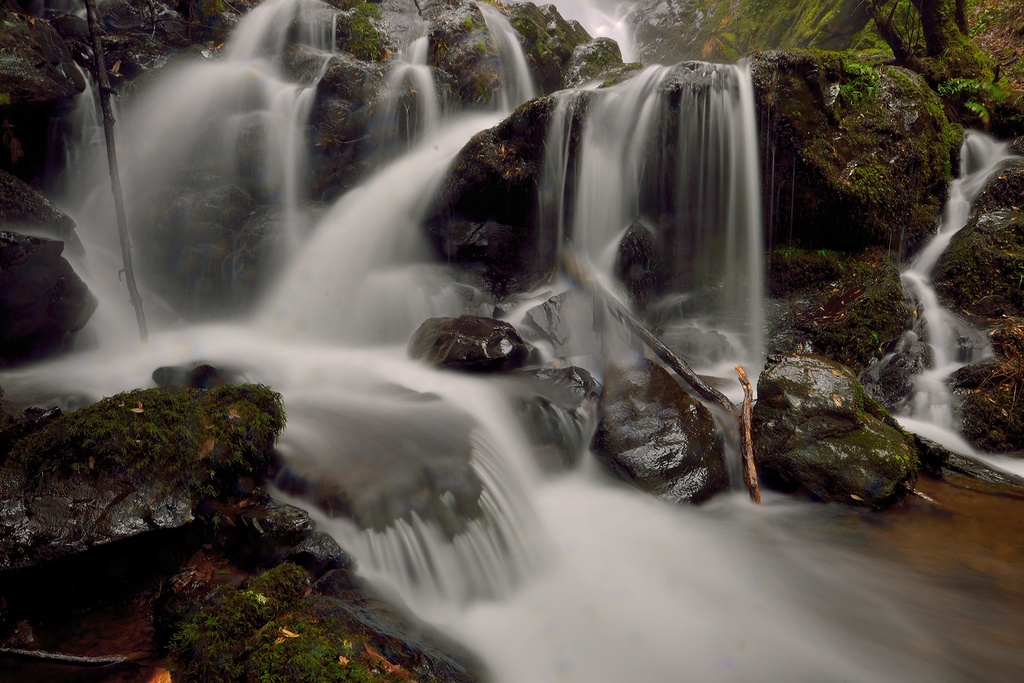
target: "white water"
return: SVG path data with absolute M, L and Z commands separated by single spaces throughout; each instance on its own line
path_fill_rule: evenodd
M 496 45 L 502 66 L 502 84 L 500 98 L 500 106 L 503 111 L 509 111 L 519 104 L 535 97 L 537 93 L 532 73 L 527 64 L 520 42 L 519 34 L 513 29 L 505 14 L 485 3 L 478 3 L 488 29 Z
M 440 124 L 437 133 L 341 199 L 296 250 L 253 322 L 156 330 L 145 348 L 130 342 L 133 325 L 123 291 L 93 286 L 104 301 L 90 328 L 99 348 L 6 374 L 2 383 L 10 395 L 38 396 L 42 405 L 80 391 L 89 399 L 148 384 L 154 367 L 198 360 L 246 369 L 251 379 L 269 384 L 284 395 L 291 419 L 281 444 L 283 450 L 313 447 L 329 467 L 336 447 L 316 426 L 317 418 L 387 402 L 397 387 L 435 395 L 475 420 L 473 464 L 487 487 L 487 520 L 452 543 L 420 519 L 403 522 L 384 532 L 361 532 L 346 521 L 320 519 L 360 561 L 361 573 L 479 652 L 497 681 L 619 683 L 623 681 L 908 681 L 1009 680 L 1021 658 L 1012 651 L 990 656 L 982 637 L 962 638 L 958 613 L 946 608 L 946 593 L 869 550 L 871 534 L 847 540 L 852 522 L 834 509 L 768 496 L 762 509 L 731 495 L 701 508 L 679 508 L 653 501 L 605 476 L 588 458 L 581 469 L 547 481 L 537 473 L 523 433 L 501 388 L 483 380 L 434 371 L 406 359 L 404 345 L 412 326 L 429 315 L 464 305 L 445 269 L 431 264 L 418 234 L 420 215 L 451 157 L 470 135 L 498 120 L 489 115 Z M 607 94 L 609 115 L 590 135 L 598 160 L 579 171 L 598 188 L 602 168 L 629 187 L 646 162 L 635 148 L 615 147 L 615 133 L 629 138 L 655 105 L 652 82 L 665 74 L 656 69 Z M 637 198 L 590 189 L 573 226 L 595 260 L 605 253 L 638 207 Z M 263 69 L 268 60 L 246 59 L 192 72 L 194 83 L 172 76 L 146 115 L 160 116 L 162 100 L 180 98 L 181 87 L 202 88 L 197 104 L 245 81 L 264 87 L 286 86 Z M 153 164 L 176 162 L 172 142 L 205 123 L 204 113 L 159 131 L 172 139 L 131 139 Z M 269 20 L 251 39 L 262 55 L 278 48 Z M 731 115 L 746 111 L 743 75 L 738 76 Z M 756 162 L 727 171 L 756 187 Z M 134 182 L 160 182 L 160 169 L 141 166 Z M 748 120 L 730 139 L 750 146 L 754 131 Z M 81 221 L 91 254 L 100 250 L 87 222 Z M 564 200 L 564 166 L 559 187 L 542 189 Z M 94 278 L 117 268 L 94 267 Z M 989 604 L 971 603 L 982 615 Z M 588 202 L 609 202 L 595 211 Z M 733 195 L 734 206 L 750 199 Z
M 441 107 L 433 77 L 427 62 L 430 41 L 426 35 L 415 35 L 400 52 L 387 80 L 387 95 L 374 130 L 379 145 L 387 146 L 392 143 L 391 138 L 401 131 L 405 131 L 406 148 L 410 149 L 418 142 L 436 132 L 441 122 Z M 412 103 L 404 101 L 411 94 Z
M 990 352 L 984 335 L 972 330 L 968 324 L 941 305 L 931 283 L 931 275 L 936 263 L 953 238 L 968 222 L 971 204 L 994 173 L 1015 160 L 1008 145 L 978 133 L 968 132 L 961 150 L 960 177 L 954 180 L 936 235 L 902 274 L 903 280 L 920 303 L 921 314 L 911 333 L 929 345 L 932 351 L 931 367 L 915 378 L 914 396 L 909 405 L 910 418 L 955 433 L 953 399 L 948 387 L 948 378 L 959 368 L 978 361 Z M 939 442 L 950 444 L 955 442 L 947 436 Z M 956 444 L 963 453 L 965 443 Z M 962 342 L 963 337 L 973 341 Z

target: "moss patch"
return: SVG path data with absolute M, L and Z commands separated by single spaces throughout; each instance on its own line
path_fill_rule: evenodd
M 389 55 L 385 36 L 377 27 L 375 22 L 380 21 L 381 11 L 379 6 L 372 3 L 364 2 L 338 13 L 336 37 L 338 50 L 347 52 L 356 58 L 365 61 L 381 61 Z
M 59 417 L 42 430 L 18 442 L 11 450 L 7 464 L 22 466 L 30 477 L 43 478 L 58 475 L 108 471 L 151 474 L 169 487 L 185 485 L 200 494 L 211 495 L 232 484 L 237 475 L 258 472 L 267 466 L 271 449 L 285 422 L 285 412 L 280 395 L 261 385 L 221 386 L 208 392 L 184 387 L 171 387 L 128 391 Z

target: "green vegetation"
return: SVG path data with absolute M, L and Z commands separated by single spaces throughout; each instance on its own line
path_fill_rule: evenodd
M 377 28 L 375 24 L 381 17 L 380 7 L 372 3 L 355 3 L 354 8 L 338 13 L 337 42 L 338 48 L 363 61 L 382 61 L 388 54 L 385 36 Z
M 23 467 L 29 475 L 40 478 L 93 472 L 118 471 L 145 473 L 172 487 L 183 484 L 204 495 L 212 495 L 233 483 L 238 474 L 262 471 L 269 459 L 269 453 L 286 420 L 281 396 L 262 385 L 220 386 L 208 392 L 182 387 L 139 389 L 118 394 L 57 418 L 42 430 L 17 442 L 11 450 L 7 463 Z
M 341 624 L 318 613 L 314 602 L 303 598 L 309 586 L 309 575 L 295 564 L 285 563 L 254 578 L 243 588 L 224 587 L 211 595 L 207 602 L 186 618 L 170 643 L 170 659 L 175 679 L 190 683 L 244 683 L 250 681 L 265 683 L 365 683 L 408 680 L 409 672 L 389 662 L 367 645 L 362 634 L 347 632 Z

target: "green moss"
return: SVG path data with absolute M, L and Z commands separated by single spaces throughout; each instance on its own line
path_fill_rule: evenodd
M 264 683 L 362 683 L 399 680 L 398 676 L 385 673 L 376 661 L 364 655 L 362 635 L 347 632 L 338 624 L 319 615 L 310 603 L 301 599 L 309 585 L 309 575 L 295 564 L 286 563 L 254 578 L 243 589 L 225 588 L 213 594 L 208 602 L 187 618 L 172 639 L 169 651 L 172 674 L 186 683 L 243 683 L 249 681 Z
M 6 106 L 11 104 L 11 96 L 6 93 L 0 93 L 0 106 Z
M 23 467 L 30 475 L 42 478 L 55 475 L 109 470 L 135 472 L 152 472 L 170 487 L 185 483 L 196 491 L 209 494 L 240 472 L 252 472 L 265 466 L 269 451 L 284 425 L 285 415 L 280 395 L 261 385 L 221 386 L 208 392 L 184 387 L 171 387 L 124 392 L 59 417 L 40 431 L 18 442 L 11 451 L 9 461 Z
M 378 5 L 365 2 L 355 5 L 352 9 L 338 13 L 337 40 L 338 48 L 347 52 L 358 59 L 365 61 L 380 61 L 387 55 L 386 42 L 385 36 L 378 30 L 374 22 L 379 20 L 381 16 L 381 11 Z

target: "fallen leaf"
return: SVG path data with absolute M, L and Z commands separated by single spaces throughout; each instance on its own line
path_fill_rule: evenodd
M 278 637 L 275 641 L 275 645 L 279 645 L 286 641 L 284 637 Z
M 118 74 L 121 66 L 121 60 L 116 60 L 110 70 L 112 74 Z
M 842 400 L 837 394 L 833 394 L 832 396 L 832 400 L 834 404 L 838 407 L 842 407 Z
M 861 497 L 855 494 L 850 494 L 850 497 L 855 500 L 859 501 L 863 501 L 864 499 Z
M 135 407 L 131 408 L 131 412 L 135 413 L 140 414 L 144 412 L 143 404 L 140 400 Z
M 342 655 L 339 655 L 338 662 L 342 667 L 346 667 L 350 664 L 350 659 Z
M 300 634 L 295 633 L 291 631 L 286 628 L 282 627 L 281 632 L 285 637 L 290 638 L 296 638 L 300 637 Z
M 88 461 L 88 467 L 91 471 L 95 469 L 95 460 L 94 456 L 89 456 Z
M 232 408 L 233 409 L 230 409 L 228 413 L 229 419 L 239 419 L 242 417 L 241 416 L 236 409 Z
M 215 439 L 209 437 L 200 447 L 198 453 L 201 456 L 205 456 L 210 455 L 213 451 L 215 447 Z
M 158 667 L 154 669 L 152 676 L 146 683 L 172 683 L 172 678 L 169 670 Z

